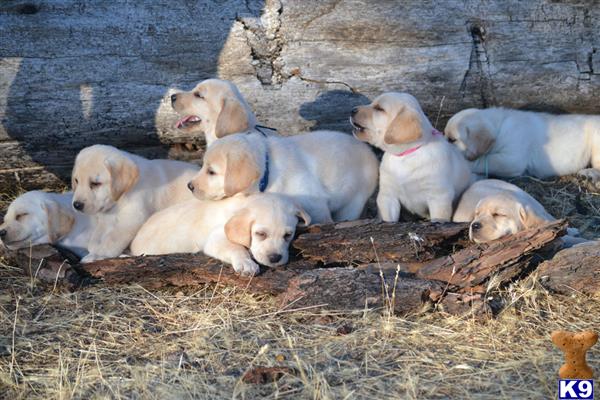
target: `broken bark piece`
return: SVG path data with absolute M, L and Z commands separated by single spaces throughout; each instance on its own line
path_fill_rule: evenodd
M 304 259 L 327 264 L 335 263 L 354 264 L 361 264 L 377 262 L 421 262 L 452 253 L 468 244 L 467 236 L 468 232 L 468 224 L 420 222 L 404 223 L 385 223 L 372 220 L 362 220 L 335 224 L 314 226 L 297 238 L 292 245 Z
M 296 371 L 293 368 L 281 366 L 271 367 L 256 366 L 245 372 L 242 378 L 242 382 L 250 384 L 263 384 L 275 382 L 281 379 L 285 375 L 294 375 Z
M 71 262 L 73 260 L 70 255 L 62 253 L 54 247 L 50 245 L 38 245 L 27 248 L 21 249 L 17 251 L 5 251 L 8 261 L 22 268 L 24 274 L 47 283 L 64 285 L 73 288 L 81 284 L 81 275 L 73 269 Z
M 551 259 L 542 263 L 537 270 L 539 278 L 543 286 L 554 292 L 568 295 L 576 292 L 594 296 L 600 296 L 600 241 L 595 241 L 560 251 Z
M 451 293 L 446 293 L 442 300 L 438 303 L 438 307 L 445 312 L 455 315 L 462 315 L 469 314 L 478 318 L 489 317 L 493 315 L 492 309 L 485 299 L 483 295 L 478 293 L 471 294 Z
M 418 270 L 416 275 L 423 279 L 430 279 L 445 282 L 452 287 L 450 291 L 463 292 L 477 292 L 484 293 L 491 279 L 495 277 L 494 286 L 498 286 L 511 281 L 522 274 L 530 266 L 526 258 L 541 250 L 566 232 L 567 221 L 559 220 L 539 227 L 524 231 L 487 243 L 473 245 L 448 256 L 436 259 L 428 263 Z

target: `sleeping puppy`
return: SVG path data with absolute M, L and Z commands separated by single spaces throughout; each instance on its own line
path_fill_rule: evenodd
M 187 133 L 203 133 L 208 147 L 217 139 L 230 134 L 256 130 L 257 123 L 256 118 L 251 109 L 235 85 L 228 81 L 216 79 L 209 79 L 199 83 L 192 91 L 173 94 L 171 100 L 173 109 L 183 117 L 176 123 L 175 127 Z
M 486 242 L 497 239 L 556 220 L 553 216 L 548 213 L 540 203 L 527 193 L 515 185 L 500 180 L 486 179 L 475 183 L 465 191 L 458 205 L 453 218 L 453 222 L 471 222 L 469 233 L 470 239 L 477 243 Z M 560 239 L 564 248 L 588 242 L 586 239 L 579 237 L 579 231 L 575 228 L 567 228 L 567 234 Z
M 370 105 L 356 107 L 352 112 L 351 122 L 354 127 L 354 134 L 358 139 L 369 143 L 385 152 L 381 163 L 377 203 L 380 216 L 385 222 L 395 222 L 399 219 L 401 206 L 422 217 L 437 221 L 449 221 L 452 217 L 453 204 L 470 183 L 471 175 L 466 161 L 454 146 L 450 145 L 444 137 L 434 129 L 414 97 L 406 93 L 385 93 L 376 98 Z
M 193 200 L 170 207 L 155 214 L 143 225 L 130 246 L 132 255 L 168 254 L 173 253 L 194 253 L 202 251 L 208 255 L 232 265 L 235 271 L 244 275 L 255 275 L 260 269 L 254 260 L 263 265 L 274 267 L 287 263 L 289 257 L 288 248 L 299 220 L 307 226 L 311 221 L 307 213 L 286 197 L 274 194 L 259 193 L 251 196 L 239 195 L 218 201 L 203 201 Z
M 155 212 L 177 203 L 193 198 L 186 187 L 187 182 L 199 170 L 197 166 L 183 162 L 168 160 L 150 160 L 104 145 L 96 145 L 83 149 L 77 156 L 72 174 L 73 206 L 79 212 L 94 216 L 94 227 L 88 248 L 90 253 L 81 262 L 89 262 L 94 260 L 119 256 L 128 246 L 143 223 Z
M 477 243 L 490 241 L 555 220 L 544 208 L 540 203 L 527 193 L 515 185 L 500 180 L 486 179 L 475 183 L 464 192 L 457 207 L 453 218 L 453 222 L 471 222 L 469 234 L 470 238 Z
M 198 199 L 219 200 L 239 193 L 250 194 L 264 191 L 289 195 L 307 212 L 314 223 L 359 219 L 367 200 L 375 190 L 378 170 L 378 161 L 369 147 L 344 133 L 331 131 L 316 131 L 288 137 L 239 134 L 230 135 L 216 141 L 208 148 L 204 156 L 202 169 L 189 183 L 190 189 Z
M 58 245 L 67 249 L 81 257 L 86 256 L 89 237 L 91 232 L 91 221 L 89 216 L 74 212 L 71 206 L 72 200 L 72 192 L 62 194 L 37 191 L 30 191 L 19 196 L 10 204 L 4 217 L 4 221 L 0 227 L 0 240 L 9 250 L 14 250 L 40 244 L 49 244 Z
M 578 173 L 596 181 L 600 180 L 600 116 L 574 115 L 555 115 L 544 113 L 497 108 L 488 109 L 467 109 L 456 114 L 447 123 L 445 134 L 449 138 L 471 163 L 471 170 L 478 174 L 488 174 L 493 176 L 512 177 L 526 174 L 540 178 Z

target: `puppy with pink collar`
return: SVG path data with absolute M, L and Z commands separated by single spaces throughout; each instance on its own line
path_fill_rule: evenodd
M 353 132 L 356 138 L 381 149 L 385 152 L 380 167 L 379 189 L 377 204 L 380 217 L 387 222 L 398 222 L 402 206 L 416 215 L 435 221 L 450 221 L 453 214 L 453 207 L 462 193 L 474 179 L 470 171 L 468 163 L 456 148 L 450 144 L 442 134 L 434 128 L 424 113 L 419 103 L 412 95 L 405 93 L 384 93 L 375 99 L 371 104 L 357 107 L 353 110 L 350 120 L 354 128 Z

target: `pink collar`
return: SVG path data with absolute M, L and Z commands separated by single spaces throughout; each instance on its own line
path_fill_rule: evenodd
M 400 153 L 394 155 L 400 157 L 408 155 L 415 152 L 420 148 L 423 146 L 421 145 L 411 148 L 408 149 Z M 434 128 L 432 130 L 432 135 L 435 136 L 443 136 L 443 133 L 438 130 Z

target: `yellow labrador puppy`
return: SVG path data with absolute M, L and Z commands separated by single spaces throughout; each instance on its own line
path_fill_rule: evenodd
M 600 116 L 582 115 L 555 115 L 544 113 L 498 108 L 488 109 L 469 109 L 459 112 L 449 120 L 445 129 L 445 135 L 449 138 L 471 163 L 471 170 L 478 174 L 486 174 L 503 177 L 513 177 L 525 174 L 541 178 L 578 173 L 596 181 L 600 180 Z
M 453 222 L 471 222 L 469 235 L 472 240 L 478 243 L 490 241 L 555 220 L 544 208 L 540 203 L 527 193 L 515 185 L 499 180 L 487 179 L 476 182 L 464 192 L 457 207 L 453 218 Z
M 92 227 L 90 217 L 73 211 L 71 206 L 72 200 L 72 193 L 61 194 L 38 191 L 30 191 L 16 198 L 9 206 L 4 217 L 4 221 L 0 226 L 0 239 L 7 248 L 13 250 L 40 244 L 52 244 L 61 246 L 82 257 L 86 255 L 88 243 Z
M 377 183 L 378 161 L 369 147 L 344 133 L 331 131 L 316 131 L 288 137 L 239 134 L 230 135 L 214 142 L 207 150 L 204 156 L 202 169 L 189 183 L 190 190 L 200 199 L 218 200 L 240 193 L 250 194 L 264 191 L 292 196 L 310 216 L 314 223 L 359 219 L 368 198 L 373 194 Z
M 307 226 L 310 222 L 310 216 L 288 198 L 279 195 L 258 193 L 250 196 L 239 195 L 219 201 L 202 201 L 194 200 L 172 206 L 153 215 L 142 227 L 133 241 L 130 248 L 133 255 L 142 255 L 180 253 L 195 253 L 201 251 L 210 256 L 232 265 L 235 271 L 244 275 L 255 275 L 260 269 L 254 260 L 263 265 L 274 267 L 287 263 L 289 256 L 288 248 L 299 220 Z
M 386 222 L 398 222 L 402 206 L 411 212 L 434 221 L 449 221 L 452 217 L 453 205 L 471 181 L 471 174 L 466 161 L 454 146 L 450 145 L 443 135 L 434 129 L 422 110 L 418 102 L 412 95 L 405 93 L 385 93 L 376 98 L 370 105 L 356 107 L 352 112 L 351 120 L 355 137 L 381 149 L 385 152 L 381 163 L 377 203 L 380 216 Z
M 173 109 L 183 117 L 176 122 L 176 128 L 188 133 L 203 133 L 208 147 L 217 139 L 230 134 L 258 130 L 267 134 L 274 134 L 270 129 L 257 128 L 256 118 L 250 107 L 235 85 L 229 81 L 217 79 L 209 79 L 199 83 L 192 91 L 173 94 L 171 100 Z
M 143 223 L 155 212 L 177 203 L 194 198 L 185 186 L 198 170 L 197 166 L 183 162 L 168 160 L 149 160 L 120 150 L 111 146 L 95 145 L 84 149 L 77 156 L 72 174 L 73 206 L 77 211 L 94 216 L 94 227 L 88 248 L 90 253 L 81 262 L 88 262 L 99 259 L 119 256 L 128 246 Z

